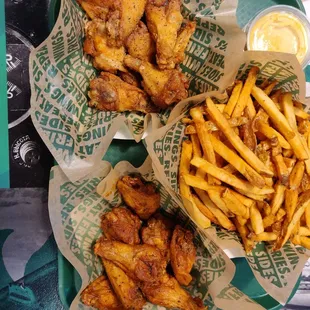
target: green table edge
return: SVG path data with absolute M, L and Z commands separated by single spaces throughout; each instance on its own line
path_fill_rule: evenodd
M 7 92 L 7 83 L 6 60 L 6 46 L 5 23 L 5 11 L 4 0 L 0 0 L 0 82 L 0 103 L 1 107 L 0 120 L 0 143 L 1 148 L 0 155 L 0 188 L 10 188 L 9 171 L 9 150 L 8 129 L 8 125 Z

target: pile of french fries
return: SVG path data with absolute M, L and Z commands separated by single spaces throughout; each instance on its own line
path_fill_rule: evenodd
M 183 140 L 179 171 L 179 187 L 181 195 L 191 202 L 207 226 L 217 224 L 230 231 L 238 230 L 246 252 L 251 252 L 257 242 L 264 241 L 272 243 L 274 251 L 280 249 L 289 239 L 295 244 L 310 249 L 310 128 L 309 115 L 304 111 L 301 103 L 293 100 L 291 93 L 274 90 L 278 82 L 265 80 L 258 87 L 256 84 L 259 71 L 258 67 L 252 67 L 245 81 L 236 81 L 231 91 L 227 104 L 218 104 L 208 97 L 205 104 L 191 109 L 190 116 L 182 119 L 186 127 L 185 132 L 189 140 Z

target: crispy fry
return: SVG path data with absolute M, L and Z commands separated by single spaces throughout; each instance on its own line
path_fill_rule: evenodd
M 198 157 L 194 157 L 191 162 L 192 165 L 203 170 L 204 171 L 210 174 L 224 182 L 244 191 L 256 194 L 261 195 L 272 193 L 275 191 L 271 188 L 265 187 L 261 188 L 261 189 L 252 185 L 248 182 L 240 179 L 233 175 L 227 172 L 223 169 L 215 166 L 203 159 Z
M 219 224 L 218 220 L 216 218 L 213 214 L 200 200 L 195 194 L 192 194 L 193 198 L 193 200 L 195 204 L 198 208 L 202 214 L 203 214 L 212 222 L 216 224 Z
M 295 165 L 296 161 L 296 159 L 294 158 L 289 158 L 283 157 L 283 159 L 288 169 L 290 175 Z
M 260 233 L 264 232 L 264 228 L 263 221 L 262 217 L 257 207 L 256 208 L 256 204 L 253 204 L 250 209 L 250 214 L 251 224 L 256 235 L 260 234 Z
M 198 136 L 195 134 L 194 134 L 190 136 L 190 139 L 192 143 L 193 152 L 193 156 L 195 156 L 202 157 L 202 153 L 200 144 Z
M 236 192 L 237 191 L 241 194 L 248 197 L 249 198 L 250 198 L 257 201 L 264 201 L 265 198 L 266 200 L 266 194 L 260 195 L 262 194 L 257 194 L 250 192 L 249 192 L 236 188 Z
M 231 193 L 232 194 L 243 204 L 247 207 L 250 208 L 255 202 L 251 199 L 247 197 L 246 197 L 243 195 L 230 189 L 229 190 Z
M 253 120 L 256 115 L 256 111 L 254 106 L 253 101 L 251 97 L 249 97 L 247 105 L 248 111 L 248 113 L 250 120 Z
M 182 121 L 183 124 L 192 124 L 193 122 L 193 120 L 187 117 L 183 117 L 181 121 Z
M 229 209 L 226 204 L 226 202 L 222 199 L 221 195 L 222 195 L 220 192 L 215 189 L 209 189 L 208 192 L 208 194 L 212 202 L 228 217 L 234 217 L 234 215 Z
M 234 165 L 229 164 L 225 166 L 224 165 L 223 169 L 228 172 L 232 174 L 234 174 L 239 171 L 233 166 Z
M 277 239 L 278 235 L 272 232 L 263 232 L 257 235 L 253 234 L 251 235 L 251 239 L 254 241 L 260 242 L 261 241 L 275 241 Z
M 306 248 L 309 249 L 310 249 L 310 238 L 304 236 L 300 236 L 300 245 L 301 245 Z
M 294 111 L 296 117 L 301 118 L 299 119 L 309 120 L 310 117 L 309 114 L 304 111 L 304 110 L 297 107 L 293 107 Z
M 310 204 L 310 190 L 309 190 L 305 192 L 299 197 L 297 207 L 295 212 L 291 220 L 286 227 L 283 227 L 283 232 L 281 238 L 278 239 L 274 247 L 274 250 L 277 250 L 283 246 L 289 238 L 294 229 L 301 217 L 305 210 Z
M 305 211 L 306 223 L 307 226 L 310 230 L 310 207 L 307 207 Z
M 281 134 L 267 124 L 261 121 L 258 121 L 257 123 L 258 131 L 262 133 L 265 136 L 270 139 L 275 139 L 273 138 L 277 137 L 280 145 L 282 147 L 285 149 L 291 149 L 291 147 L 290 145 Z
M 249 109 L 250 108 L 246 107 L 244 113 L 245 115 L 249 117 L 249 121 L 245 124 L 240 127 L 240 133 L 242 137 L 242 139 L 244 143 L 251 151 L 255 153 L 257 146 L 257 141 L 252 124 L 252 119 L 253 119 L 255 115 L 251 119 Z
M 276 215 L 276 221 L 280 221 L 286 214 L 286 211 L 282 208 L 280 208 Z
M 236 220 L 238 221 L 241 226 L 247 225 L 246 224 L 248 220 L 249 219 L 246 219 L 240 216 L 236 216 Z
M 222 197 L 222 198 L 225 202 L 227 207 L 230 211 L 236 215 L 242 216 L 244 218 L 249 218 L 248 210 L 246 206 L 241 203 L 230 191 L 228 188 L 223 192 Z
M 283 158 L 282 154 L 279 154 L 273 157 L 273 161 L 275 165 L 278 177 L 282 184 L 287 185 L 289 181 L 289 178 L 290 174 L 286 165 L 283 159 Z
M 289 188 L 293 190 L 295 190 L 300 186 L 304 172 L 305 168 L 305 165 L 303 161 L 298 161 L 291 173 L 289 179 Z
M 265 184 L 264 178 L 261 176 L 250 166 L 240 157 L 235 153 L 229 149 L 226 145 L 212 135 L 210 135 L 210 139 L 213 147 L 216 153 L 217 153 L 221 156 L 229 163 L 235 167 L 249 182 L 255 186 L 262 188 Z
M 243 83 L 240 81 L 236 81 L 231 95 L 225 107 L 223 112 L 230 116 L 231 116 L 234 110 L 240 95 L 241 89 L 242 91 Z
M 291 149 L 284 149 L 283 152 L 282 151 L 284 157 L 288 157 L 289 158 L 293 156 L 294 154 L 293 150 Z
M 246 253 L 250 253 L 254 247 L 254 241 L 248 238 L 249 232 L 248 228 L 244 225 L 245 226 L 239 224 L 238 220 L 235 220 L 234 223 L 236 227 L 236 228 L 240 235 L 243 242 L 243 243 L 245 250 Z
M 300 227 L 299 228 L 298 235 L 303 236 L 310 236 L 310 229 L 307 227 L 302 226 Z
M 274 103 L 275 103 L 278 108 L 281 106 L 278 106 L 280 96 L 282 92 L 281 89 L 279 89 L 275 91 L 270 97 Z
M 207 104 L 206 110 L 213 119 L 216 124 L 220 128 L 227 138 L 244 159 L 250 165 L 258 172 L 266 176 L 273 176 L 272 172 L 265 168 L 264 164 L 260 161 L 256 155 L 246 147 L 238 135 L 235 134 L 235 133 L 229 125 L 227 121 L 223 115 L 217 110 L 211 98 L 206 98 L 206 106 Z
M 284 201 L 286 187 L 278 182 L 277 183 L 275 186 L 275 191 L 270 207 L 271 205 L 271 214 L 275 215 L 276 214 L 283 203 Z
M 255 84 L 259 70 L 259 68 L 254 66 L 250 69 L 250 70 L 247 78 L 241 91 L 238 101 L 232 114 L 232 117 L 239 117 L 241 116 L 243 111 L 247 105 L 252 89 Z
M 266 95 L 270 95 L 270 94 L 275 87 L 278 83 L 275 79 L 274 81 L 273 81 L 268 85 L 264 88 L 263 89 Z
M 296 208 L 298 200 L 298 192 L 295 190 L 286 189 L 285 192 L 285 208 L 287 216 L 287 220 L 290 221 L 291 221 L 292 218 Z
M 204 206 L 208 208 L 214 215 L 217 219 L 220 225 L 226 229 L 230 231 L 232 231 L 236 230 L 235 226 L 234 225 L 226 215 L 216 206 L 210 198 L 207 193 L 199 189 L 195 189 L 195 191 L 201 200 L 204 204 Z
M 264 229 L 266 229 L 266 228 L 271 226 L 276 220 L 276 216 L 272 214 L 270 214 L 264 218 L 263 221 Z

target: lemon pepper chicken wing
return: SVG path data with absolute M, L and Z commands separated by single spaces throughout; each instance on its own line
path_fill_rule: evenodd
M 202 301 L 198 298 L 194 298 L 180 286 L 178 282 L 175 278 L 170 276 L 167 273 L 164 278 L 160 284 L 146 283 L 142 283 L 142 290 L 147 299 L 154 304 L 160 305 L 167 308 L 176 308 L 182 310 L 200 310 L 207 309 L 207 307 L 204 307 Z
M 145 183 L 142 179 L 138 177 L 125 176 L 118 180 L 117 184 L 117 188 L 127 206 L 134 210 L 139 217 L 144 220 L 148 219 L 149 217 L 159 209 L 160 205 L 160 194 L 156 192 L 154 184 L 149 183 Z
M 129 84 L 123 81 L 118 77 L 110 73 L 106 72 L 101 72 L 100 77 L 93 79 L 90 83 L 90 89 L 88 94 L 90 98 L 89 105 L 90 107 L 94 107 L 99 110 L 110 111 L 139 111 L 145 113 L 149 113 L 153 112 L 157 110 L 152 104 L 148 102 L 148 98 L 145 92 L 137 87 Z
M 101 227 L 103 231 L 105 236 L 110 240 L 114 240 L 123 242 L 127 244 L 140 244 L 139 230 L 141 226 L 141 222 L 137 215 L 132 214 L 130 210 L 121 207 L 117 207 L 112 209 L 112 211 L 106 213 L 102 216 L 101 223 Z
M 174 229 L 170 246 L 170 256 L 172 268 L 176 278 L 181 285 L 187 285 L 191 282 L 192 278 L 190 272 L 192 268 L 196 258 L 196 249 L 193 242 L 193 234 L 188 230 L 182 228 L 181 226 L 177 225 Z
M 191 35 L 195 29 L 195 23 L 191 22 L 180 31 L 183 19 L 181 12 L 181 0 L 149 0 L 146 9 L 146 18 L 148 27 L 156 43 L 156 55 L 157 63 L 160 69 L 172 69 L 184 59 L 184 52 Z
M 127 71 L 124 66 L 123 63 L 125 55 L 125 49 L 123 46 L 119 47 L 110 47 L 107 42 L 108 38 L 105 23 L 98 19 L 94 19 L 86 24 L 85 31 L 86 29 L 86 38 L 84 42 L 84 52 L 92 56 L 93 58 L 93 64 L 95 68 L 111 72 L 115 72 L 118 70 L 123 71 Z
M 114 292 L 108 279 L 104 276 L 100 276 L 86 287 L 81 294 L 81 300 L 85 305 L 94 307 L 100 310 L 122 310 L 124 309 L 121 303 Z
M 121 302 L 125 309 L 135 310 L 139 310 L 143 308 L 143 306 L 146 302 L 136 282 L 129 277 L 122 269 L 118 267 L 113 263 L 107 260 L 102 259 L 103 264 L 111 284 L 118 298 Z
M 145 91 L 150 95 L 152 100 L 154 104 L 161 108 L 166 108 L 172 104 L 178 102 L 183 99 L 187 98 L 188 94 L 187 90 L 189 86 L 188 81 L 184 74 L 176 69 L 166 70 L 158 70 L 155 66 L 148 62 L 127 55 L 124 61 L 126 66 L 135 71 L 140 73 L 143 79 L 142 84 Z
M 166 267 L 166 261 L 160 250 L 153 246 L 145 244 L 141 245 L 128 245 L 121 242 L 105 240 L 102 238 L 97 241 L 94 250 L 96 254 L 107 260 L 113 261 L 114 264 L 124 270 L 133 280 L 138 281 L 159 282 L 162 276 L 164 275 Z

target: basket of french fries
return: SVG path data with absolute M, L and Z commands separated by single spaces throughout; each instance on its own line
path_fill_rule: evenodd
M 310 223 L 309 212 L 310 208 L 309 165 L 309 117 L 298 98 L 302 98 L 302 94 L 298 88 L 299 80 L 295 84 L 295 88 L 286 82 L 293 78 L 298 79 L 298 68 L 287 77 L 271 74 L 272 63 L 276 64 L 276 59 L 280 54 L 265 54 L 266 59 L 262 60 L 263 54 L 259 52 L 245 52 L 246 62 L 241 66 L 234 84 L 228 87 L 225 94 L 215 93 L 205 94 L 184 102 L 178 111 L 172 111 L 173 120 L 157 133 L 146 138 L 147 144 L 158 179 L 170 189 L 180 204 L 185 206 L 190 216 L 207 235 L 224 250 L 229 251 L 242 245 L 246 257 L 258 281 L 268 293 L 282 304 L 286 302 L 307 258 L 306 249 L 310 249 Z M 278 267 L 276 256 L 285 265 L 285 271 Z M 293 255 L 296 260 L 293 264 L 289 256 Z M 163 148 L 164 152 L 159 152 L 159 145 Z M 275 64 L 272 70 L 279 69 Z M 267 264 L 269 275 L 265 270 Z M 284 280 L 276 281 L 277 277 Z

